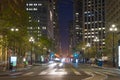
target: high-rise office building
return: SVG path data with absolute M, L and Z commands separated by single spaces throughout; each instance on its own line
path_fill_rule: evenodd
M 30 15 L 29 19 L 29 23 L 31 24 L 28 28 L 29 33 L 32 37 L 33 35 L 38 41 L 41 35 L 43 36 L 47 36 L 48 38 L 52 38 L 53 40 L 54 36 L 53 31 L 54 31 L 53 24 L 53 18 L 54 18 L 53 14 L 54 10 L 53 9 L 53 5 L 52 0 L 28 0 L 26 4 L 26 10 L 28 11 Z
M 54 14 L 53 23 L 54 32 L 52 33 L 54 33 L 54 37 L 55 47 L 57 52 L 60 53 L 60 34 L 59 30 L 58 17 L 58 0 L 52 0 L 53 6 L 53 16 Z
M 110 0 L 112 1 L 106 0 L 106 27 L 109 28 L 112 24 L 116 24 L 114 25 L 119 26 L 120 24 L 120 0 Z
M 56 50 L 59 50 L 59 43 L 60 45 L 59 38 L 59 31 L 58 22 L 57 7 L 57 2 L 59 1 L 55 0 L 28 0 L 26 4 L 26 10 L 30 13 L 29 22 L 33 24 L 32 25 L 29 27 L 28 28 L 29 33 L 31 36 L 38 35 L 34 37 L 38 40 L 40 39 L 40 36 L 47 36 L 48 38 L 53 40 L 55 44 L 56 45 L 51 45 L 54 46 L 55 46 Z M 35 24 L 35 26 L 33 25 L 34 22 L 38 24 L 37 27 Z
M 76 43 L 80 43 L 82 40 L 82 42 L 85 41 L 86 43 L 90 43 L 92 46 L 96 46 L 99 52 L 100 52 L 104 49 L 105 45 L 105 0 L 81 0 L 83 1 L 79 0 L 75 0 L 74 5 L 75 3 L 74 8 L 74 25 L 76 37 Z M 96 42 L 93 40 L 97 37 L 99 40 L 100 41 Z M 96 44 L 97 42 L 97 46 Z
M 73 36 L 71 37 L 74 37 L 72 41 L 73 41 L 73 43 L 72 47 L 74 47 L 78 44 L 83 40 L 83 36 L 82 33 L 83 35 L 82 29 L 83 31 L 82 21 L 83 23 L 83 13 L 82 15 L 83 11 L 83 2 L 80 0 L 74 0 L 74 3 L 73 8 L 74 8 L 73 12 L 74 10 L 73 14 L 74 12 L 73 17 L 73 28 L 71 28 L 73 33 L 72 32 Z

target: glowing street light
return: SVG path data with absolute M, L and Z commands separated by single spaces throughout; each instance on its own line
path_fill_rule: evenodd
M 35 41 L 33 37 L 30 37 L 29 42 L 31 42 L 31 66 L 32 64 L 32 48 L 34 41 Z
M 87 48 L 91 48 L 89 47 L 91 46 L 90 43 L 87 43 L 86 46 Z M 88 50 L 88 58 L 90 58 L 89 53 L 89 49 Z
M 20 30 L 17 28 L 12 28 L 10 29 L 13 33 L 14 31 L 14 40 L 15 38 L 15 32 L 18 32 Z M 15 54 L 15 42 L 17 41 L 14 41 L 14 56 Z
M 112 47 L 113 51 L 112 49 L 112 54 L 113 60 L 112 58 L 113 62 L 113 67 L 115 67 L 115 57 L 114 44 L 114 34 L 117 30 L 117 29 L 116 25 L 113 24 L 109 29 L 112 33 L 113 38 L 113 42 L 112 46 L 113 45 Z
M 93 41 L 96 43 L 96 54 L 98 58 L 97 51 L 97 42 L 99 42 L 99 38 L 97 37 L 95 37 Z

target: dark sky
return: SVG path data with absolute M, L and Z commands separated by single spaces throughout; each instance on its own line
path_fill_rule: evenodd
M 58 6 L 58 13 L 59 19 L 60 33 L 61 39 L 60 37 L 61 41 L 61 45 L 64 53 L 66 53 L 68 49 L 68 32 L 69 24 L 71 23 L 69 23 L 72 19 L 73 21 L 73 1 L 71 0 L 58 0 L 59 5 Z

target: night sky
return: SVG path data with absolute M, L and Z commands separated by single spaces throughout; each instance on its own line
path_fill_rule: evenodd
M 61 45 L 63 53 L 67 53 L 68 47 L 69 46 L 68 43 L 68 38 L 69 24 L 71 23 L 69 23 L 72 19 L 73 21 L 73 1 L 71 0 L 58 0 L 58 4 L 59 2 L 58 7 L 58 11 L 59 21 L 60 33 L 61 39 L 60 37 L 61 41 Z

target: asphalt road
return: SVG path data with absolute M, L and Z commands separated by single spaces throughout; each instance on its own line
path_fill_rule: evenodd
M 0 80 L 120 80 L 120 72 L 116 70 L 110 69 L 106 69 L 95 67 L 93 67 L 89 65 L 77 64 L 73 64 L 69 63 L 65 64 L 62 65 L 63 64 L 57 63 L 51 63 L 53 64 L 40 65 L 34 66 L 30 69 L 26 71 L 23 71 L 12 73 L 8 76 L 4 76 L 0 77 Z M 61 67 L 60 67 L 61 65 L 63 66 Z

